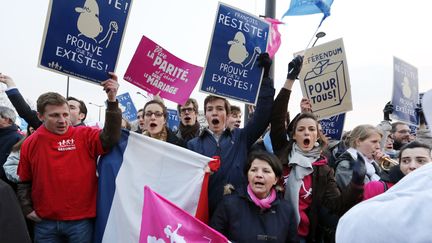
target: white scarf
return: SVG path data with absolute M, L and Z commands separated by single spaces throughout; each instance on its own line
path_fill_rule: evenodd
M 357 160 L 357 154 L 359 154 L 361 155 L 365 162 L 366 171 L 367 179 L 368 177 L 370 181 L 376 181 L 380 180 L 380 177 L 377 173 L 373 164 L 373 163 L 377 163 L 372 159 L 372 160 L 369 159 L 365 156 L 359 151 L 353 148 L 348 148 L 347 152 L 348 151 L 354 160 Z
M 296 222 L 298 226 L 300 222 L 299 201 L 299 196 L 300 188 L 303 183 L 303 178 L 313 172 L 312 163 L 316 161 L 320 158 L 321 150 L 321 146 L 315 146 L 311 151 L 305 152 L 300 149 L 296 143 L 294 143 L 292 151 L 288 157 L 289 165 L 292 167 L 290 173 L 286 182 L 284 198 L 289 201 L 292 205 L 294 209 L 296 216 Z

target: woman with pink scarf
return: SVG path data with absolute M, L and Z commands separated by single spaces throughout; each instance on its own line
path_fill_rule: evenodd
M 294 211 L 283 198 L 276 187 L 278 181 L 282 175 L 282 167 L 280 162 L 276 156 L 263 151 L 251 152 L 244 171 L 248 179 L 248 185 L 243 188 L 234 189 L 231 185 L 226 185 L 225 190 L 226 195 L 221 203 L 220 202 L 211 220 L 210 226 L 226 236 L 232 242 L 260 242 L 264 241 L 277 242 L 297 242 L 297 225 L 295 224 Z

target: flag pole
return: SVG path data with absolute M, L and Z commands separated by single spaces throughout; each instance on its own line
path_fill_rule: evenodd
M 265 7 L 265 17 L 274 18 L 275 18 L 276 10 L 276 0 L 266 0 Z M 248 104 L 245 104 L 244 107 L 244 124 L 245 126 L 248 121 L 249 113 Z M 273 57 L 273 62 L 270 68 L 269 75 L 271 77 L 275 76 L 274 75 L 275 59 L 275 57 Z
M 266 17 L 275 18 L 276 10 L 276 0 L 266 0 L 265 11 L 265 15 Z M 275 66 L 275 57 L 273 57 L 273 62 L 270 68 L 269 76 L 272 77 L 273 77 Z
M 69 96 L 69 76 L 67 76 L 67 84 L 66 97 L 67 99 Z
M 312 37 L 308 43 L 306 47 L 303 52 L 304 53 L 307 48 L 308 50 L 308 48 L 312 41 L 315 37 L 318 31 L 320 26 L 318 26 Z M 314 45 L 316 43 L 315 41 Z

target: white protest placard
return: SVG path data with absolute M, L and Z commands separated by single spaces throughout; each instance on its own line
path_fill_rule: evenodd
M 303 96 L 310 99 L 313 113 L 318 117 L 318 119 L 332 116 L 352 110 L 351 90 L 346 57 L 342 38 L 305 50 L 302 69 L 299 75 Z

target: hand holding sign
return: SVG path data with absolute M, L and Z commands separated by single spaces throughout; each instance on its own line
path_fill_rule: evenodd
M 392 114 L 394 109 L 394 107 L 391 103 L 391 101 L 389 101 L 385 106 L 383 110 L 384 116 L 384 120 L 387 121 L 393 121 L 390 118 L 390 114 Z
M 300 105 L 301 113 L 310 112 L 312 112 L 312 106 L 310 100 L 307 98 L 303 97 L 301 100 Z
M 14 87 L 16 86 L 12 78 L 4 74 L 0 73 L 0 83 L 4 83 L 7 87 L 8 88 Z
M 263 53 L 258 56 L 258 66 L 263 68 L 264 70 L 263 78 L 268 78 L 269 76 L 270 68 L 272 64 L 272 59 L 271 61 L 270 57 L 268 53 Z
M 118 78 L 116 74 L 112 72 L 109 72 L 111 78 L 101 82 L 101 84 L 104 88 L 102 89 L 107 92 L 108 101 L 113 102 L 117 101 L 116 100 L 116 97 L 119 85 L 117 79 L 118 81 Z
M 298 78 L 299 73 L 300 73 L 303 62 L 303 57 L 299 55 L 297 55 L 288 65 L 288 70 L 287 79 L 294 80 Z

